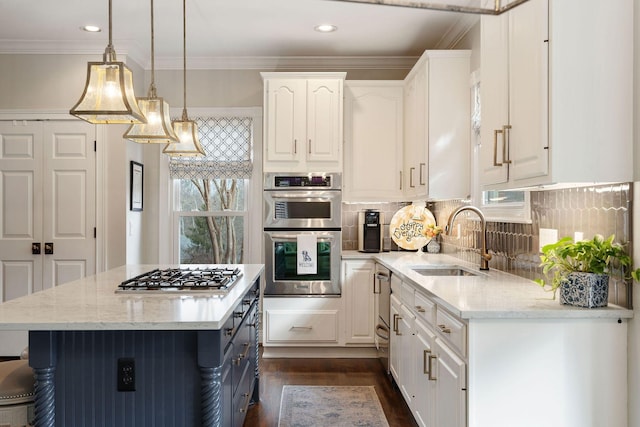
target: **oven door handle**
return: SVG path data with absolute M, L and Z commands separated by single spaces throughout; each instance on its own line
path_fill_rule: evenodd
M 274 234 L 270 231 L 270 236 L 272 240 L 277 241 L 284 241 L 282 240 L 291 241 L 296 241 L 298 235 L 304 233 L 292 234 Z M 316 233 L 309 233 L 312 234 L 317 235 L 317 241 L 319 242 L 328 241 L 332 241 L 336 239 L 332 236 L 322 234 L 322 232 L 318 232 Z

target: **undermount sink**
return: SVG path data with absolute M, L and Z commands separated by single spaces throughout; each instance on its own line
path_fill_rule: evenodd
M 478 273 L 456 266 L 421 266 L 419 267 L 413 267 L 412 270 L 424 276 L 476 276 Z

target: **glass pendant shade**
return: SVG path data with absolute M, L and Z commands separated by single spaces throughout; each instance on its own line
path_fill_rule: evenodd
M 132 124 L 122 137 L 134 142 L 141 143 L 164 143 L 177 142 L 178 138 L 173 130 L 170 117 L 168 103 L 162 98 L 157 96 L 155 83 L 154 14 L 154 1 L 150 0 L 151 44 L 151 82 L 147 98 L 138 98 L 137 101 L 140 108 L 146 119 L 146 123 L 136 124 Z
M 136 101 L 134 92 L 132 72 L 123 62 L 109 61 L 107 52 L 105 52 L 105 62 L 89 62 L 88 65 L 86 86 L 80 99 L 74 107 L 70 110 L 70 114 L 91 123 L 100 124 L 145 123 L 145 118 Z
M 148 123 L 132 124 L 122 137 L 138 143 L 164 143 L 177 142 L 178 138 L 173 129 L 171 122 L 168 103 L 162 97 L 150 97 L 146 98 L 137 98 L 139 106 Z
M 164 153 L 170 156 L 183 157 L 195 157 L 204 156 L 205 154 L 198 137 L 197 124 L 193 121 L 186 118 L 184 113 L 182 120 L 177 120 L 173 121 L 173 127 L 176 134 L 178 136 L 179 142 L 170 142 L 163 150 Z

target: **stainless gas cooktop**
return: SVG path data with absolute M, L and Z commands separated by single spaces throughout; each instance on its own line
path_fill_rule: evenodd
M 209 268 L 179 268 L 155 269 L 122 282 L 115 293 L 144 293 L 165 292 L 190 293 L 226 294 L 242 275 L 240 268 L 216 267 Z

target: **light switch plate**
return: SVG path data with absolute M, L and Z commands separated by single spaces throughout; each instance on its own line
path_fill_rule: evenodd
M 539 249 L 542 253 L 542 247 L 557 242 L 558 238 L 558 229 L 553 229 L 539 228 Z

